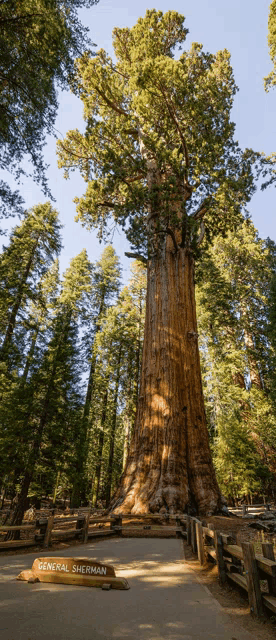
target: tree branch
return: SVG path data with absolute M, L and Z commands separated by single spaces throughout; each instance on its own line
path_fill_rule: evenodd
M 128 178 L 127 182 L 130 183 L 134 182 L 138 180 L 145 179 L 146 175 L 145 176 L 145 172 L 141 173 L 141 174 Z
M 165 234 L 170 235 L 171 239 L 172 238 L 176 254 L 178 251 L 179 247 L 176 241 L 176 240 L 173 230 L 168 227 L 165 228 L 167 229 L 162 229 L 158 231 L 155 231 L 155 233 L 160 234 Z
M 125 111 L 119 107 L 106 96 L 106 94 L 97 87 L 95 89 L 96 91 L 102 98 L 110 108 L 119 114 L 124 116 L 129 117 L 129 114 Z
M 145 178 L 145 174 L 143 174 L 131 177 L 127 179 L 122 176 L 123 175 L 117 174 L 117 176 L 115 176 L 125 184 L 130 187 L 131 183 L 136 182 L 134 181 L 140 180 Z
M 176 240 L 174 233 L 168 226 L 166 229 L 166 233 L 172 238 L 175 250 L 176 254 L 177 253 L 179 248 L 177 243 Z
M 58 141 L 63 151 L 64 151 L 69 154 L 82 160 L 84 159 L 86 160 L 90 160 L 91 158 L 91 157 L 84 155 L 79 154 L 73 151 L 65 146 L 62 140 L 60 140 Z M 74 141 L 74 138 L 73 139 Z
M 177 117 L 173 108 L 169 103 L 166 96 L 165 92 L 161 85 L 161 92 L 164 98 L 167 108 L 172 119 L 174 123 L 175 124 L 181 140 L 184 152 L 185 157 L 186 167 L 189 168 L 190 164 L 189 160 L 189 156 L 187 147 L 186 142 L 179 124 Z
M 201 220 L 200 227 L 201 230 L 200 233 L 197 243 L 197 246 L 198 248 L 201 244 L 204 238 L 205 234 L 205 226 L 203 220 Z
M 138 253 L 135 253 L 125 252 L 125 256 L 129 258 L 133 258 L 138 260 L 142 262 L 143 264 L 147 265 L 148 262 L 146 258 L 142 255 Z
M 116 205 L 117 204 L 112 202 L 106 201 L 102 201 L 104 202 L 97 203 L 96 207 L 101 207 L 101 206 L 110 208 L 114 208 Z
M 23 14 L 15 16 L 9 17 L 1 17 L 0 20 L 1 23 L 12 22 L 17 22 L 23 20 L 28 20 L 34 17 L 42 16 L 46 15 L 42 13 L 31 13 L 29 14 Z
M 203 217 L 207 211 L 207 207 L 205 205 L 205 200 L 200 206 L 191 216 L 192 217 L 197 220 L 203 218 Z

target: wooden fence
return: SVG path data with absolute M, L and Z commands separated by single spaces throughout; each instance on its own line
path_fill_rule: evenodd
M 137 516 L 125 514 L 119 516 L 115 515 L 108 516 L 100 515 L 95 516 L 89 512 L 73 515 L 61 517 L 52 515 L 48 517 L 39 518 L 31 522 L 24 522 L 18 526 L 12 526 L 8 524 L 0 526 L 0 534 L 4 534 L 19 532 L 18 538 L 22 534 L 27 534 L 27 538 L 23 539 L 9 540 L 0 539 L 0 550 L 9 550 L 22 547 L 40 546 L 43 548 L 47 548 L 57 541 L 75 539 L 80 541 L 80 543 L 86 543 L 91 537 L 102 537 L 116 535 L 132 535 L 141 534 L 154 536 L 157 535 L 162 536 L 162 530 L 166 536 L 170 535 L 174 536 L 181 531 L 178 527 L 176 516 L 156 515 L 150 515 Z M 152 522 L 160 521 L 165 526 L 159 527 L 152 524 Z M 131 523 L 136 521 L 138 522 L 133 529 Z M 168 522 L 174 522 L 173 527 Z M 151 520 L 151 524 L 144 524 L 149 522 Z
M 77 514 L 79 515 L 59 517 L 52 515 L 47 518 L 43 517 L 31 522 L 24 522 L 18 526 L 13 526 L 6 524 L 0 527 L 0 533 L 19 532 L 23 534 L 27 533 L 27 539 L 0 540 L 0 550 L 8 550 L 21 547 L 41 546 L 43 548 L 48 548 L 53 543 L 62 540 L 70 540 L 74 539 L 78 540 L 82 543 L 86 543 L 90 537 L 114 535 L 117 531 L 113 529 L 113 518 L 107 518 L 103 516 L 96 518 L 89 513 Z M 111 526 L 108 528 L 104 528 L 107 523 Z
M 251 612 L 260 617 L 266 609 L 276 615 L 276 563 L 272 543 L 262 543 L 262 554 L 255 553 L 254 543 L 245 542 L 238 546 L 234 537 L 215 531 L 214 525 L 190 516 L 180 514 L 175 516 L 146 514 L 142 516 L 125 514 L 105 516 L 101 515 L 95 516 L 88 512 L 70 516 L 58 517 L 54 515 L 15 527 L 8 524 L 0 527 L 0 532 L 5 533 L 15 531 L 26 532 L 30 537 L 26 539 L 0 541 L 0 550 L 7 550 L 19 547 L 41 546 L 44 550 L 57 541 L 74 539 L 85 544 L 92 538 L 119 535 L 150 535 L 154 537 L 171 536 L 185 537 L 192 550 L 196 554 L 201 565 L 209 561 L 217 563 L 220 584 L 225 584 L 228 580 L 247 592 Z
M 229 508 L 230 512 L 232 512 L 236 515 L 240 515 L 244 516 L 247 514 L 255 514 L 256 510 L 261 509 L 266 511 L 270 511 L 272 504 L 270 503 L 261 503 L 259 504 L 253 504 L 251 505 L 245 504 L 238 506 Z
M 225 584 L 228 580 L 237 585 L 247 593 L 251 612 L 260 617 L 267 608 L 276 615 L 276 566 L 273 545 L 269 543 L 262 543 L 262 554 L 255 554 L 254 543 L 244 542 L 239 547 L 234 537 L 217 532 L 212 524 L 202 522 L 196 518 L 185 516 L 179 519 L 181 535 L 185 537 L 193 552 L 197 554 L 201 566 L 207 561 L 212 561 L 217 564 L 220 583 Z

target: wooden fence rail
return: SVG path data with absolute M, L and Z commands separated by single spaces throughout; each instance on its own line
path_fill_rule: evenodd
M 272 506 L 273 507 L 275 506 L 270 503 L 261 503 L 257 504 L 253 504 L 251 505 L 245 504 L 233 507 L 230 507 L 230 511 L 236 514 L 236 515 L 240 515 L 240 513 L 243 517 L 246 515 L 255 514 L 255 510 L 261 508 L 266 511 L 270 511 Z
M 89 512 L 84 514 L 66 517 L 56 517 L 52 515 L 47 518 L 41 518 L 27 524 L 23 523 L 18 526 L 12 526 L 7 524 L 0 527 L 0 532 L 5 533 L 19 531 L 23 533 L 26 532 L 34 534 L 27 539 L 0 540 L 0 550 L 9 550 L 14 548 L 35 546 L 39 545 L 43 548 L 48 548 L 54 541 L 76 539 L 82 542 L 87 542 L 89 538 L 93 537 L 113 535 L 117 532 L 113 528 L 114 519 L 112 516 L 108 518 L 103 516 L 94 518 Z M 107 529 L 101 528 L 108 522 L 111 528 Z M 94 525 L 102 525 L 98 527 Z
M 201 523 L 197 518 L 183 516 L 180 520 L 180 526 L 183 536 L 187 538 L 187 542 L 192 546 L 192 550 L 197 554 L 200 565 L 212 560 L 217 564 L 219 579 L 222 585 L 228 580 L 236 584 L 247 592 L 251 612 L 260 617 L 266 608 L 276 615 L 276 563 L 272 543 L 262 543 L 262 554 L 255 553 L 254 543 L 243 542 L 241 547 L 237 545 L 234 537 L 216 532 L 212 524 Z

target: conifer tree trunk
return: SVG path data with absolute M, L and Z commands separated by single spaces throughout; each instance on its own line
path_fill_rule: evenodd
M 133 513 L 159 512 L 168 510 L 172 512 L 188 510 L 206 515 L 218 511 L 221 506 L 221 499 L 211 459 L 203 398 L 197 332 L 193 255 L 188 248 L 180 248 L 175 252 L 171 238 L 167 237 L 162 250 L 148 262 L 148 283 L 144 342 L 139 400 L 135 428 L 128 459 L 122 481 L 111 506 L 116 512 Z
M 0 359 L 3 360 L 11 343 L 13 334 L 15 328 L 17 315 L 19 311 L 21 305 L 24 292 L 24 288 L 28 279 L 33 263 L 34 258 L 38 243 L 38 236 L 35 244 L 32 248 L 31 252 L 24 270 L 13 307 L 10 314 L 6 331 L 3 343 L 1 350 Z
M 74 482 L 71 499 L 71 508 L 78 508 L 82 502 L 86 502 L 86 490 L 85 467 L 87 456 L 87 439 L 89 424 L 89 415 L 92 402 L 94 385 L 94 379 L 96 363 L 95 341 L 97 334 L 100 330 L 101 326 L 101 318 L 104 306 L 105 293 L 103 289 L 102 300 L 101 298 L 100 307 L 96 323 L 94 338 L 92 349 L 92 357 L 90 367 L 82 420 L 80 425 L 79 440 L 77 455 L 75 480 Z
M 24 385 L 27 379 L 29 372 L 31 364 L 32 364 L 36 346 L 36 344 L 39 332 L 39 328 L 36 328 L 33 333 L 30 347 L 26 360 L 21 380 L 21 383 Z
M 23 519 L 29 488 L 33 478 L 35 469 L 40 455 L 40 451 L 43 433 L 47 420 L 50 397 L 53 387 L 54 371 L 44 400 L 42 413 L 32 446 L 22 482 L 17 505 L 14 512 L 11 525 L 20 525 Z
M 252 336 L 249 332 L 245 330 L 244 335 L 244 339 L 248 357 L 248 362 L 249 366 L 250 376 L 251 385 L 254 385 L 257 389 L 264 390 L 263 382 L 257 361 L 253 354 L 255 350 L 254 345 L 254 341 Z
M 44 430 L 48 420 L 48 415 L 51 398 L 55 383 L 55 379 L 62 341 L 66 338 L 69 328 L 71 316 L 71 312 L 69 312 L 64 320 L 64 328 L 59 338 L 47 386 L 47 390 L 44 398 L 39 422 L 30 451 L 22 482 L 17 505 L 14 512 L 11 524 L 14 525 L 20 525 L 24 515 L 29 488 L 33 478 L 36 466 L 40 456 L 40 452 Z
M 134 429 L 136 412 L 137 412 L 139 383 L 139 360 L 137 363 L 137 351 L 140 350 L 140 335 L 135 351 L 135 362 L 133 367 L 133 354 L 131 351 L 128 359 L 127 376 L 127 399 L 126 412 L 124 418 L 124 439 L 123 462 L 123 471 L 125 468 L 129 452 L 131 437 Z
M 108 506 L 110 502 L 112 483 L 113 463 L 114 457 L 115 435 L 116 431 L 117 413 L 117 408 L 119 388 L 120 378 L 121 357 L 122 351 L 122 345 L 120 345 L 118 356 L 116 377 L 113 404 L 113 409 L 111 425 L 110 441 L 109 450 L 109 455 L 107 472 L 106 495 L 106 505 Z
M 101 419 L 101 429 L 99 435 L 97 455 L 97 461 L 95 473 L 95 506 L 97 506 L 99 495 L 101 477 L 102 463 L 102 457 L 104 441 L 104 430 L 105 426 L 107 409 L 108 391 L 108 387 L 106 387 L 103 400 L 102 412 Z

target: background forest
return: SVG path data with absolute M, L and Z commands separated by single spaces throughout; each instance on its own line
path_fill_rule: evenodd
M 26 212 L 22 223 L 15 228 L 0 257 L 1 294 L 0 313 L 2 343 L 1 356 L 1 454 L 0 468 L 3 497 L 14 499 L 20 494 L 32 504 L 39 505 L 42 498 L 49 497 L 58 504 L 107 506 L 124 467 L 135 418 L 142 348 L 146 282 L 146 270 L 142 262 L 134 261 L 131 266 L 131 277 L 127 286 L 122 287 L 120 262 L 112 245 L 105 247 L 99 260 L 92 265 L 85 250 L 74 258 L 63 275 L 59 274 L 60 228 L 57 211 L 48 202 Z M 276 337 L 275 327 L 276 305 L 276 248 L 274 242 L 261 240 L 251 222 L 247 220 L 235 231 L 216 241 L 204 254 L 197 270 L 197 310 L 205 400 L 214 461 L 221 489 L 231 503 L 238 498 L 259 496 L 274 497 L 276 488 L 276 390 L 275 367 Z
M 43 202 L 26 209 L 20 191 L 5 179 L 0 182 L 1 213 L 4 218 L 19 214 L 19 221 L 6 236 L 0 258 L 0 481 L 2 505 L 8 498 L 15 507 L 13 523 L 20 523 L 26 507 L 33 503 L 37 508 L 45 498 L 55 505 L 76 507 L 89 504 L 95 507 L 108 507 L 125 465 L 136 413 L 143 342 L 146 284 L 146 267 L 139 261 L 132 262 L 128 279 L 123 278 L 123 267 L 112 244 L 106 245 L 97 259 L 92 262 L 85 248 L 72 258 L 68 267 L 61 273 L 59 260 L 62 247 L 62 223 L 51 198 L 43 152 L 46 136 L 53 133 L 58 105 L 58 88 L 68 88 L 72 82 L 74 59 L 92 45 L 78 17 L 78 9 L 96 4 L 93 0 L 68 0 L 64 19 L 64 3 L 52 0 L 0 1 L 1 61 L 4 77 L 1 87 L 1 168 L 10 171 L 16 180 L 30 171 L 24 160 L 27 155 L 33 168 L 32 178 L 44 191 Z M 196 273 L 198 327 L 205 401 L 213 458 L 220 487 L 230 505 L 242 498 L 276 498 L 276 245 L 271 239 L 262 240 L 249 217 L 236 227 L 202 246 Z M 269 40 L 272 62 L 276 60 L 276 1 L 271 3 Z M 276 83 L 273 71 L 266 79 L 266 89 Z M 45 12 L 49 14 L 48 31 L 45 27 Z M 54 48 L 49 52 L 49 38 Z

